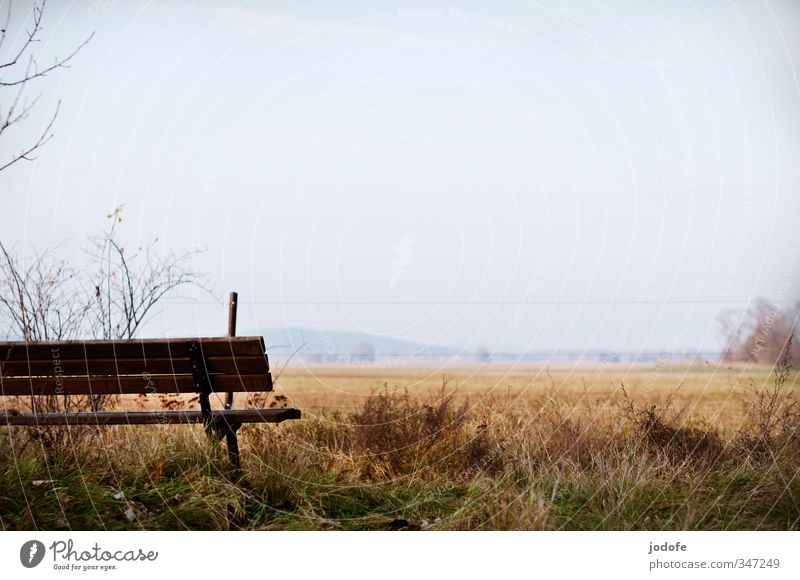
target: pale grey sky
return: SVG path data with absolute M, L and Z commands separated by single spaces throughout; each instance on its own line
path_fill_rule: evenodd
M 34 163 L 14 166 L 0 177 L 0 236 L 26 250 L 68 242 L 61 249 L 70 253 L 104 224 L 106 212 L 125 204 L 125 236 L 136 244 L 158 235 L 166 248 L 206 247 L 197 264 L 222 293 L 235 288 L 241 295 L 240 328 L 301 326 L 377 333 L 420 342 L 511 348 L 716 348 L 718 302 L 768 298 L 785 301 L 800 299 L 800 83 L 800 5 L 793 1 L 741 2 L 429 2 L 407 3 L 373 2 L 146 2 L 100 0 L 49 5 L 39 54 L 45 59 L 66 53 L 92 30 L 97 34 L 70 69 L 53 74 L 38 86 L 45 93 L 36 115 L 1 150 L 19 146 L 40 129 L 58 98 L 63 102 L 53 138 Z M 224 332 L 224 310 L 215 304 L 170 304 L 147 331 L 155 335 Z M 473 302 L 536 301 L 543 304 L 463 304 Z M 19 17 L 28 7 L 20 1 L 12 6 Z M 700 300 L 708 304 L 658 304 Z

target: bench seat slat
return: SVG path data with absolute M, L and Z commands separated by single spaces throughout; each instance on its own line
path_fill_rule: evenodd
M 63 360 L 55 359 L 4 362 L 0 359 L 0 377 L 24 377 L 33 376 L 37 377 L 74 376 L 106 376 L 154 374 L 191 374 L 192 368 L 191 361 L 187 358 L 171 358 L 143 359 L 103 359 L 91 358 L 84 360 Z M 228 357 L 206 357 L 207 370 L 212 374 L 257 374 L 270 372 L 266 355 L 259 355 Z
M 138 375 L 111 377 L 44 377 L 22 378 L 0 378 L 0 396 L 15 396 L 59 394 L 75 395 L 86 394 L 147 394 L 196 393 L 194 378 L 189 375 Z M 215 392 L 252 392 L 272 390 L 272 379 L 269 373 L 262 374 L 216 375 L 211 377 Z
M 28 342 L 0 342 L 0 361 L 6 362 L 36 360 L 52 360 L 57 357 L 61 360 L 116 359 L 132 358 L 136 359 L 177 358 L 188 358 L 189 354 L 187 344 L 190 340 L 200 342 L 204 356 L 245 356 L 262 355 L 265 351 L 263 337 L 241 337 L 195 338 L 183 338 L 127 340 Z
M 62 413 L 22 414 L 11 414 L 0 412 L 0 425 L 124 425 L 129 424 L 133 425 L 172 424 L 203 423 L 201 411 L 157 411 L 153 412 L 137 411 L 133 412 Z M 269 408 L 265 409 L 223 410 L 212 411 L 212 417 L 225 420 L 231 423 L 258 423 L 262 422 L 275 423 L 291 419 L 299 419 L 301 415 L 299 409 L 287 408 Z

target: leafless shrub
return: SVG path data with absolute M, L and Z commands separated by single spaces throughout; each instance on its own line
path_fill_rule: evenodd
M 491 476 L 497 474 L 504 466 L 506 458 L 502 452 L 509 443 L 505 441 L 496 441 L 486 424 L 480 424 L 474 433 L 468 435 L 466 444 L 460 448 L 461 460 L 461 467 L 468 471 L 481 471 Z
M 761 389 L 756 388 L 746 397 L 741 398 L 745 413 L 745 422 L 738 434 L 738 446 L 754 458 L 771 458 L 787 449 L 797 450 L 800 445 L 800 406 L 792 391 L 792 380 L 793 372 L 791 356 L 793 337 L 789 336 L 783 355 L 775 367 L 772 385 Z
M 725 449 L 716 431 L 675 425 L 679 422 L 680 414 L 674 411 L 672 394 L 661 407 L 654 405 L 643 407 L 636 404 L 628 395 L 623 384 L 622 389 L 625 402 L 625 414 L 627 419 L 634 427 L 634 432 L 645 448 L 664 455 L 673 464 L 680 464 L 688 462 L 715 462 L 722 459 Z
M 359 411 L 350 417 L 355 427 L 354 439 L 357 446 L 369 454 L 374 474 L 385 471 L 391 474 L 408 473 L 413 470 L 426 467 L 425 459 L 432 460 L 436 453 L 452 445 L 454 441 L 463 441 L 463 427 L 467 418 L 467 403 L 457 409 L 453 404 L 453 392 L 447 390 L 446 380 L 440 389 L 421 400 L 411 396 L 407 390 L 391 392 L 385 384 L 382 391 L 372 393 Z M 456 443 L 455 448 L 462 447 Z
M 101 235 L 93 238 L 88 252 L 90 264 L 88 279 L 89 292 L 94 294 L 93 306 L 88 309 L 90 334 L 98 338 L 109 339 L 132 339 L 152 313 L 155 306 L 169 293 L 179 287 L 189 285 L 202 286 L 202 277 L 188 266 L 198 251 L 192 251 L 182 254 L 168 253 L 162 256 L 156 252 L 157 238 L 144 247 L 139 247 L 132 250 L 119 239 L 117 227 L 122 221 L 122 207 L 118 207 L 107 216 L 110 221 L 110 228 Z
M 81 333 L 83 321 L 90 308 L 90 302 L 83 295 L 80 279 L 77 272 L 66 261 L 56 258 L 51 251 L 37 254 L 26 264 L 11 250 L 0 241 L 0 306 L 8 318 L 11 330 L 18 336 L 31 341 L 66 340 L 78 337 Z
M 84 320 L 91 305 L 82 291 L 79 273 L 66 262 L 58 258 L 51 252 L 35 254 L 27 264 L 0 242 L 0 311 L 4 314 L 12 331 L 17 337 L 32 341 L 66 340 L 80 337 Z M 102 407 L 104 397 L 85 395 L 66 396 L 53 394 L 27 397 L 11 397 L 5 403 L 16 411 L 65 413 L 77 411 L 96 410 Z M 53 449 L 59 440 L 66 440 L 68 433 L 68 427 L 46 427 L 40 426 L 23 431 L 40 441 L 45 449 Z

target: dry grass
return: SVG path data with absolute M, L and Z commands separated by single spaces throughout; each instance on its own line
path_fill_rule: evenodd
M 208 444 L 199 427 L 107 428 L 46 453 L 32 445 L 21 451 L 19 430 L 0 433 L 0 524 L 2 528 L 299 529 L 800 529 L 800 421 L 796 399 L 798 376 L 790 370 L 710 369 L 468 369 L 464 368 L 351 371 L 341 369 L 287 370 L 278 384 L 287 404 L 305 409 L 304 420 L 275 426 L 246 426 L 240 431 L 244 470 L 239 479 L 230 471 L 222 446 Z

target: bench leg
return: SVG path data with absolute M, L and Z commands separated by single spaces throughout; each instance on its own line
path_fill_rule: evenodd
M 229 427 L 226 433 L 226 441 L 228 450 L 229 458 L 231 462 L 238 471 L 240 468 L 238 437 L 236 431 L 236 427 L 232 426 Z
M 235 469 L 238 472 L 240 468 L 240 455 L 239 451 L 237 431 L 241 427 L 241 423 L 235 422 L 230 422 L 218 416 L 215 420 L 213 419 L 206 424 L 206 431 L 209 437 L 219 441 L 224 437 L 227 445 L 229 458 Z

